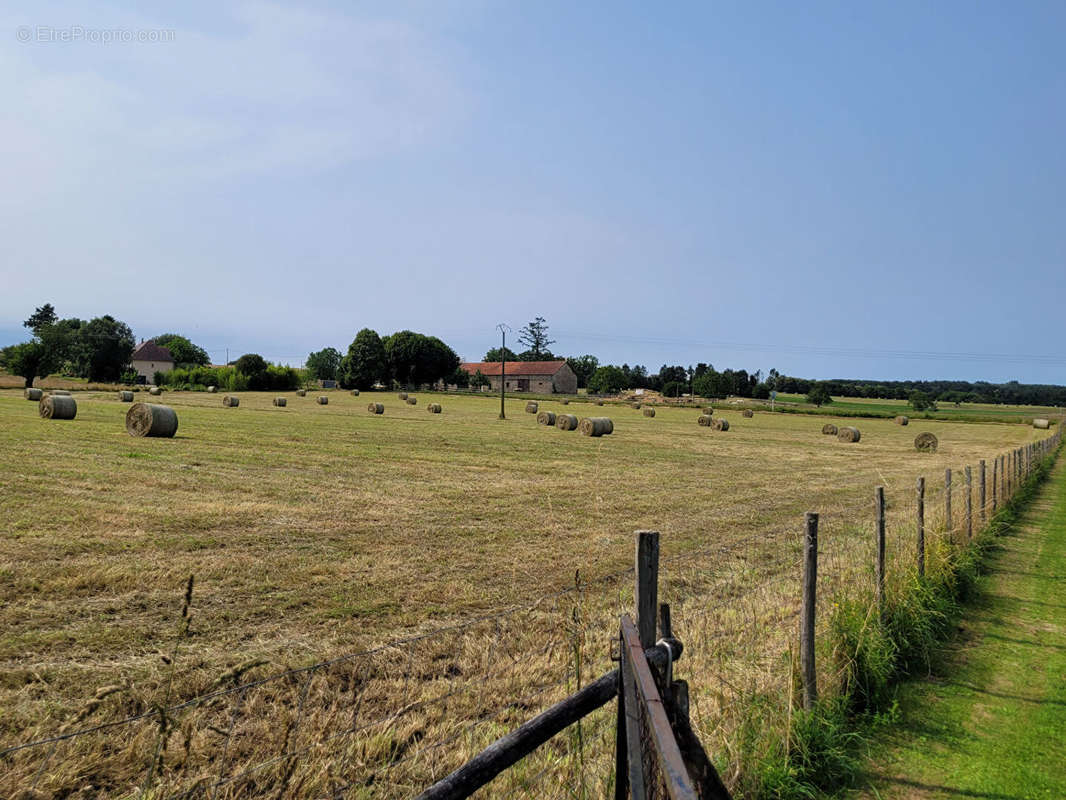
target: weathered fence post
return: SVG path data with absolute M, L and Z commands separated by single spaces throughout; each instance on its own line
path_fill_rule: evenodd
M 876 509 L 877 544 L 877 561 L 876 565 L 877 579 L 877 593 L 879 611 L 883 613 L 885 602 L 885 564 L 886 542 L 886 507 L 884 486 L 878 486 L 875 491 Z
M 945 472 L 945 525 L 949 541 L 954 541 L 953 533 L 954 529 L 952 510 L 952 470 L 948 467 Z
M 924 510 L 925 488 L 925 478 L 920 476 L 917 480 L 917 559 L 918 573 L 920 577 L 925 575 L 925 529 Z
M 973 538 L 973 511 L 972 507 L 973 501 L 972 470 L 968 464 L 965 468 L 966 502 L 966 529 L 967 541 Z
M 812 512 L 806 512 L 805 523 L 804 558 L 800 641 L 800 660 L 803 684 L 803 709 L 812 710 L 817 700 L 817 685 L 815 659 L 815 626 L 817 567 L 817 538 L 819 514 Z
M 659 531 L 637 531 L 635 601 L 637 617 L 636 622 L 642 646 L 646 649 L 651 648 L 657 640 L 656 633 L 658 605 L 657 591 L 658 585 L 659 543 Z
M 992 492 L 991 491 L 992 505 L 992 513 L 994 516 L 997 511 L 998 503 L 999 458 L 998 456 L 997 456 L 993 461 Z
M 979 477 L 979 494 L 982 528 L 985 524 L 987 519 L 986 476 L 986 462 L 983 458 L 980 462 Z

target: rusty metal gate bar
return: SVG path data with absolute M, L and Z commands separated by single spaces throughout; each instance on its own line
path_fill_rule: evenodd
M 637 629 L 629 615 L 624 615 L 621 621 L 621 669 L 630 790 L 633 800 L 657 800 L 665 795 L 670 800 L 699 800 L 699 796 L 686 768 L 665 708 L 656 679 L 645 655 Z

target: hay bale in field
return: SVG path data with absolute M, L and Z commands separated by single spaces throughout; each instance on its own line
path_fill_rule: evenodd
M 707 414 L 701 414 L 697 420 L 699 425 L 705 427 L 710 427 L 714 421 L 714 419 L 711 415 Z
M 321 405 L 327 405 L 329 401 L 328 396 L 320 395 L 317 399 L 317 403 Z
M 905 426 L 909 425 L 909 417 L 903 415 L 895 417 L 894 422 L 901 426 Z
M 655 417 L 656 413 L 655 409 L 651 407 L 645 407 L 643 410 L 643 416 L 648 417 Z
M 857 428 L 849 426 L 841 426 L 838 431 L 837 437 L 839 441 L 850 443 L 860 442 L 861 434 Z
M 742 411 L 742 416 L 745 418 L 753 418 L 754 415 L 754 411 L 750 409 L 746 409 Z
M 602 400 L 596 400 L 595 403 L 598 406 L 602 406 L 604 405 L 604 401 Z
M 702 412 L 703 414 L 708 416 L 712 416 L 714 411 L 713 407 L 710 406 L 702 408 Z
M 534 414 L 538 414 L 538 403 L 531 401 L 526 403 L 525 410 L 526 413 Z
M 440 414 L 442 410 L 440 403 L 431 403 L 427 405 L 427 410 L 429 413 Z
M 45 419 L 71 420 L 75 418 L 77 409 L 76 402 L 73 397 L 66 395 L 46 395 L 39 401 L 39 415 Z
M 213 385 L 207 387 L 207 392 L 210 393 L 216 393 L 217 391 L 217 387 Z
M 368 412 L 379 415 L 384 413 L 384 405 L 381 403 L 377 403 L 373 402 L 368 404 Z
M 222 403 L 224 407 L 239 407 L 239 397 L 230 395 L 225 395 L 223 398 Z
M 537 421 L 539 425 L 554 426 L 556 423 L 556 415 L 554 412 L 546 411 L 538 412 Z
M 720 418 L 713 418 L 710 427 L 716 431 L 728 431 L 730 426 L 728 420 Z
M 132 391 L 120 391 L 118 394 L 119 400 L 122 402 L 132 402 L 134 398 L 134 395 Z
M 642 404 L 638 402 L 634 402 L 631 407 L 635 409 L 636 410 L 640 410 L 642 406 Z
M 137 437 L 162 437 L 169 438 L 174 436 L 178 427 L 178 419 L 175 411 L 167 406 L 143 403 L 135 403 L 128 411 L 126 417 L 126 428 L 129 435 Z
M 837 426 L 831 423 L 826 423 L 822 429 L 822 434 L 835 436 L 838 434 L 838 430 Z
M 149 388 L 149 394 L 153 396 L 157 396 L 161 395 L 161 388 L 157 386 L 153 386 Z
M 570 431 L 576 430 L 579 425 L 578 416 L 571 414 L 559 414 L 556 418 L 556 426 L 559 430 Z
M 35 401 L 40 401 L 43 396 L 43 390 L 36 388 L 27 388 L 24 392 L 24 396 L 26 400 Z
M 564 399 L 560 402 L 564 405 L 568 405 L 570 401 L 568 400 L 570 399 Z
M 1049 429 L 1050 423 L 1048 419 L 1036 418 L 1033 421 L 1033 427 L 1039 429 Z
M 273 400 L 273 405 L 276 407 L 287 407 L 287 399 L 284 397 L 275 397 Z
M 301 397 L 305 397 L 306 395 L 306 390 L 304 389 L 298 389 L 296 392 L 297 396 Z
M 355 389 L 351 390 L 351 395 L 354 396 L 358 397 L 360 395 L 360 391 L 358 389 Z
M 933 434 L 928 432 L 924 432 L 917 435 L 914 441 L 914 445 L 917 451 L 922 452 L 929 452 L 933 453 L 937 452 L 938 446 L 938 438 Z
M 416 405 L 417 403 L 417 398 L 413 397 L 408 397 L 405 402 L 409 405 Z
M 408 393 L 406 392 L 400 392 L 398 395 L 398 399 L 402 401 L 406 401 L 408 398 Z
M 586 436 L 598 437 L 611 434 L 613 431 L 613 423 L 611 419 L 604 417 L 594 417 L 590 418 L 583 418 L 579 424 L 579 429 L 582 434 Z

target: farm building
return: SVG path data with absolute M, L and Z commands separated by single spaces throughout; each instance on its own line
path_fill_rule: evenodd
M 505 390 L 519 392 L 577 394 L 577 376 L 565 361 L 507 362 L 504 370 L 506 383 Z M 501 378 L 501 362 L 472 362 L 460 364 L 460 368 L 472 376 L 479 372 L 488 379 L 492 390 L 499 390 Z
M 154 372 L 170 372 L 174 367 L 174 361 L 168 349 L 158 345 L 149 340 L 141 343 L 133 352 L 131 358 L 132 367 L 146 383 L 153 383 Z

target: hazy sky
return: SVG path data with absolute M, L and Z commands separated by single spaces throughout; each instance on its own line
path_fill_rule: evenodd
M 0 28 L 0 345 L 25 338 L 20 322 L 45 301 L 65 316 L 116 315 L 144 338 L 166 331 L 184 332 L 219 360 L 249 351 L 298 365 L 312 348 L 347 346 L 359 328 L 418 330 L 444 337 L 463 357 L 478 358 L 499 340 L 494 325 L 547 317 L 561 354 L 594 353 L 607 363 L 697 363 L 820 377 L 945 377 L 1066 383 L 1062 314 L 1066 252 L 1066 3 L 833 3 L 411 2 L 278 4 L 197 2 L 63 3 L 4 3 Z

